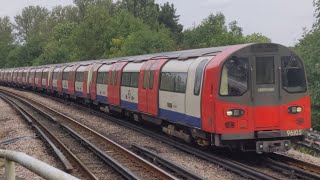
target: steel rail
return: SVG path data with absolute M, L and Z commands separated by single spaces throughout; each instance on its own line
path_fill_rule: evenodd
M 54 144 L 38 126 L 34 124 L 32 124 L 32 117 L 30 117 L 28 113 L 27 113 L 21 108 L 7 98 L 1 94 L 0 93 L 0 98 L 4 100 L 6 102 L 14 109 L 25 119 L 29 122 L 28 123 L 32 125 L 32 126 L 42 139 L 48 146 L 52 148 L 56 155 L 60 160 L 63 164 L 66 171 L 67 172 L 72 172 L 73 168 L 71 164 L 63 154 Z
M 22 110 L 25 115 L 30 119 L 32 123 L 35 123 L 44 130 L 51 139 L 59 145 L 60 149 L 72 159 L 87 175 L 88 176 L 92 179 L 93 179 L 97 180 L 98 178 L 93 174 L 90 171 L 67 147 L 57 138 L 41 123 L 36 120 L 33 116 L 20 107 L 20 110 Z M 15 105 L 15 106 L 19 107 L 16 103 L 8 98 L 7 97 L 8 101 L 9 101 Z M 3 93 L 2 96 L 5 96 Z
M 287 156 L 282 155 L 273 153 L 274 154 L 267 155 L 267 157 L 263 158 L 266 165 L 277 171 L 283 171 L 289 174 L 305 179 L 320 179 L 320 175 L 315 173 L 320 173 L 320 167 L 310 163 L 292 158 Z
M 164 171 L 151 163 L 147 161 L 130 151 L 108 138 L 107 138 L 99 133 L 90 128 L 63 114 L 55 110 L 40 103 L 29 98 L 23 97 L 14 93 L 6 91 L 2 89 L 1 90 L 18 98 L 38 110 L 39 113 L 45 113 L 45 116 L 49 117 L 56 121 L 59 119 L 59 123 L 69 124 L 70 126 L 79 128 L 81 131 L 85 131 L 94 136 L 96 141 L 104 142 L 112 145 L 118 151 L 122 152 L 124 156 L 128 157 L 129 159 L 133 159 L 135 163 L 144 168 L 141 169 L 147 169 L 146 173 L 151 172 L 150 176 L 158 177 L 155 179 L 177 179 L 177 178 Z M 109 164 L 117 171 L 127 179 L 139 179 L 137 176 L 131 177 L 135 174 L 128 175 L 128 172 L 131 172 L 130 169 L 121 166 L 120 167 L 121 163 L 114 161 L 117 163 Z M 54 117 L 54 116 L 46 113 L 46 112 L 39 110 L 39 108 L 45 109 L 50 112 L 61 117 L 61 118 Z M 101 154 L 107 155 L 109 152 L 105 153 L 100 150 L 97 150 L 94 152 L 99 154 L 97 155 L 103 155 Z M 94 148 L 95 146 L 91 143 L 87 141 L 82 138 L 82 141 Z M 74 135 L 79 138 L 81 135 Z M 107 159 L 106 155 L 103 159 Z M 33 103 L 34 105 L 30 104 L 29 102 Z M 72 129 L 66 128 L 70 131 Z M 75 131 L 72 132 L 75 134 Z M 35 107 L 35 105 L 39 107 Z
M 226 159 L 203 151 L 185 144 L 174 140 L 167 137 L 163 135 L 158 134 L 152 131 L 124 120 L 108 115 L 104 113 L 93 110 L 86 107 L 63 100 L 59 98 L 56 98 L 52 96 L 41 94 L 42 96 L 49 97 L 58 101 L 62 103 L 72 105 L 78 108 L 98 116 L 106 119 L 115 123 L 136 131 L 161 141 L 176 148 L 180 150 L 196 156 L 202 159 L 206 160 L 210 162 L 218 165 L 227 170 L 244 177 L 252 179 L 266 180 L 277 179 L 277 178 L 256 170 L 244 164 L 234 161 L 230 159 Z
M 204 180 L 205 178 L 199 176 L 194 173 L 191 172 L 183 167 L 179 165 L 169 161 L 159 156 L 147 149 L 143 147 L 133 145 L 132 148 L 134 149 L 134 153 L 135 152 L 141 156 L 147 157 L 153 164 L 159 165 L 162 167 L 164 167 L 173 172 L 177 177 L 188 180 Z

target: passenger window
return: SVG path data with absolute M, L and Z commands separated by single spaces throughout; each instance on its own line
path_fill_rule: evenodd
M 122 79 L 121 86 L 124 86 L 129 87 L 130 85 L 130 77 L 131 79 L 130 74 L 131 73 L 125 72 L 123 73 L 122 74 Z
M 103 72 L 98 72 L 97 79 L 97 84 L 103 84 Z
M 84 78 L 84 72 L 76 72 L 76 81 L 79 82 L 83 82 Z
M 139 78 L 139 72 L 134 72 L 130 73 L 131 75 L 130 86 L 133 87 L 138 88 Z
M 208 61 L 208 59 L 201 61 L 196 69 L 195 77 L 194 90 L 194 95 L 199 95 L 200 93 L 202 81 L 204 68 Z
M 256 57 L 256 83 L 259 84 L 273 84 L 275 83 L 274 72 L 274 57 L 272 56 L 270 57 Z
M 42 79 L 46 79 L 47 77 L 47 72 L 43 72 L 42 75 Z
M 68 80 L 68 78 L 69 72 L 63 72 L 63 75 L 62 80 Z
M 170 72 L 164 72 L 166 73 L 161 73 L 161 77 L 160 90 L 174 92 L 181 93 L 185 93 L 186 89 L 187 77 L 187 73 L 183 73 L 179 72 L 180 73 Z
M 160 90 L 173 92 L 174 91 L 175 79 L 172 75 L 171 77 L 171 73 L 167 73 L 167 72 L 165 73 L 161 73 L 161 79 Z

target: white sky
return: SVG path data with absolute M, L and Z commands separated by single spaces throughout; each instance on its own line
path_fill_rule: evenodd
M 260 32 L 271 38 L 273 42 L 280 43 L 286 45 L 294 45 L 302 35 L 304 27 L 311 30 L 312 24 L 315 20 L 313 16 L 314 12 L 314 9 L 312 5 L 313 0 L 155 0 L 159 3 L 169 2 L 174 4 L 180 17 L 180 23 L 187 27 L 191 27 L 198 24 L 211 13 L 222 12 L 226 17 L 228 22 L 236 20 L 243 29 L 245 34 L 250 34 L 256 32 Z M 38 5 L 50 8 L 57 5 L 65 5 L 72 4 L 72 0 L 0 0 L 0 16 L 8 16 L 13 17 L 21 12 L 23 8 L 29 5 Z

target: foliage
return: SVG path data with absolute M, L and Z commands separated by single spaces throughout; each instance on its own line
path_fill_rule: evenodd
M 3 60 L 0 65 L 3 66 L 7 63 L 6 61 L 10 51 L 13 49 L 13 45 L 12 44 L 14 40 L 13 33 L 13 26 L 11 22 L 10 21 L 9 17 L 0 18 L 0 38 L 1 39 L 0 44 L 0 60 Z
M 295 47 L 295 49 L 304 61 L 307 74 L 309 90 L 311 94 L 312 116 L 312 125 L 314 129 L 320 130 L 320 73 L 320 48 L 319 50 L 320 42 L 320 0 L 315 0 L 314 5 L 316 9 L 315 13 L 316 21 L 314 24 L 312 29 L 308 31 L 305 28 L 305 32 L 303 36 L 299 41 L 299 42 Z
M 184 32 L 184 45 L 188 48 L 200 48 L 214 46 L 237 44 L 249 42 L 270 42 L 270 39 L 258 33 L 246 36 L 243 36 L 242 29 L 243 28 L 239 27 L 236 21 L 231 22 L 227 27 L 225 17 L 222 13 L 215 14 L 217 15 L 212 14 L 207 18 L 203 20 L 201 24 L 195 27 L 188 29 Z
M 242 34 L 242 28 L 238 26 L 237 22 L 231 22 L 227 27 L 224 14 L 211 15 L 202 22 L 199 26 L 183 31 L 183 27 L 179 22 L 179 15 L 177 15 L 175 6 L 169 3 L 159 4 L 152 0 L 74 0 L 74 5 L 64 6 L 56 6 L 51 10 L 38 6 L 29 6 L 24 8 L 21 13 L 14 18 L 14 22 L 10 22 L 10 18 L 6 17 L 0 19 L 0 67 L 10 67 L 59 63 L 74 61 L 126 56 L 164 51 L 179 50 L 186 48 L 190 48 L 216 46 L 248 42 L 265 41 L 270 40 L 258 33 L 246 36 Z

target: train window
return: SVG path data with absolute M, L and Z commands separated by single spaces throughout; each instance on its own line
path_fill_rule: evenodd
M 43 72 L 42 75 L 42 79 L 47 79 L 48 73 L 49 72 Z
M 178 73 L 172 72 L 163 72 L 165 73 L 161 73 L 161 77 L 160 90 L 173 92 L 184 93 L 185 93 L 186 89 L 187 75 L 187 73 L 183 73 L 179 72 Z
M 231 59 L 227 60 L 224 64 L 221 74 L 220 87 L 220 95 L 225 96 L 240 96 L 244 94 L 247 91 L 248 87 L 248 74 L 249 67 L 247 58 L 242 58 L 234 57 Z
M 69 72 L 63 72 L 63 75 L 62 80 L 68 80 L 68 78 Z
M 153 89 L 154 77 L 154 70 L 151 70 L 150 72 L 149 85 L 149 89 Z
M 35 74 L 35 78 L 39 78 L 41 73 L 42 72 L 36 72 Z
M 149 75 L 150 77 L 150 71 L 149 70 L 145 70 L 144 73 L 143 85 L 143 89 L 146 89 L 148 86 L 148 79 L 150 79 Z
M 54 72 L 53 75 L 53 79 L 56 80 L 58 79 L 58 72 Z
M 84 72 L 76 72 L 76 81 L 79 82 L 83 82 L 84 80 Z
M 136 87 L 137 88 L 138 87 L 139 79 L 139 72 L 132 72 L 131 75 L 130 86 L 132 87 Z
M 175 84 L 175 92 L 184 93 L 185 93 L 186 89 L 187 77 L 187 73 L 176 73 Z
M 290 56 L 283 56 L 285 57 L 281 57 L 281 61 L 282 77 L 282 86 L 286 91 L 290 93 L 294 93 L 305 92 L 307 89 L 304 69 L 301 61 L 298 57 Z
M 138 85 L 139 77 L 139 73 L 137 72 L 124 72 L 122 75 L 122 79 L 121 86 L 132 87 L 136 87 L 137 89 Z
M 160 90 L 174 92 L 175 81 L 175 77 L 171 75 L 173 74 L 166 72 L 165 73 L 161 73 L 161 79 Z
M 108 84 L 108 72 L 98 72 L 97 83 L 98 84 Z
M 132 74 L 128 72 L 124 72 L 123 74 L 122 72 L 122 79 L 121 86 L 125 86 L 128 87 L 130 86 L 130 80 L 131 76 L 129 75 Z
M 274 74 L 274 57 L 272 56 L 268 57 L 256 57 L 256 83 L 259 84 L 273 84 L 275 83 Z
M 208 61 L 208 59 L 201 61 L 196 69 L 195 77 L 194 90 L 194 95 L 199 95 L 200 93 L 201 86 L 203 75 L 204 68 Z

